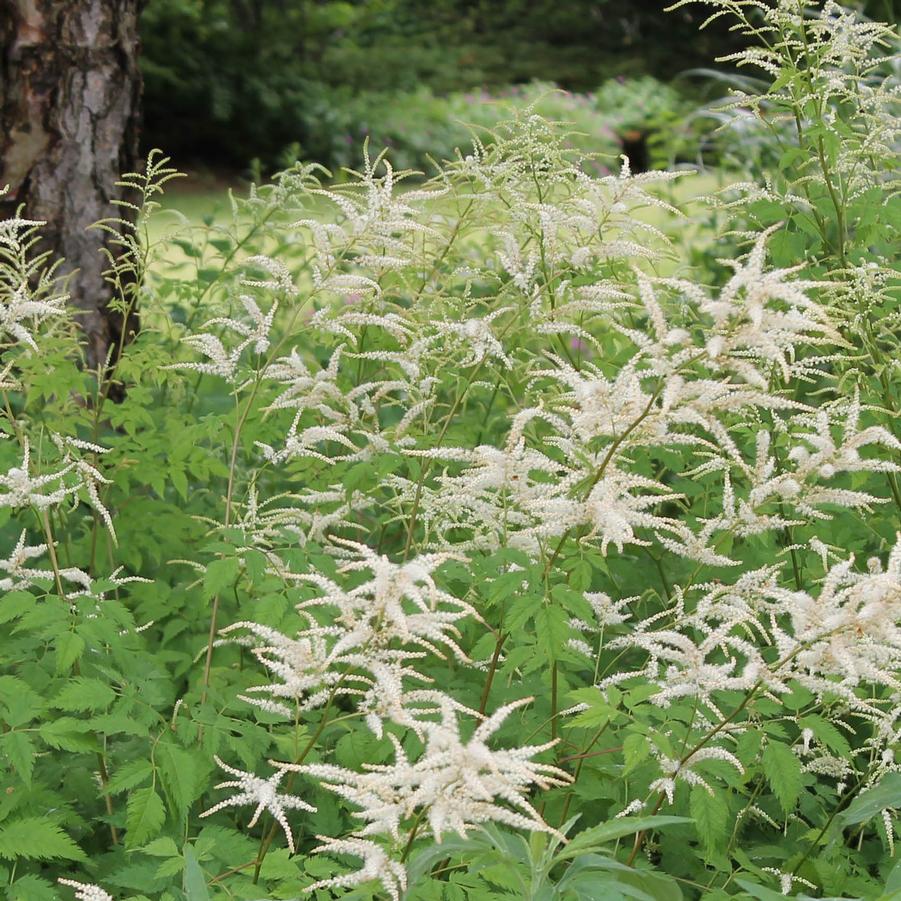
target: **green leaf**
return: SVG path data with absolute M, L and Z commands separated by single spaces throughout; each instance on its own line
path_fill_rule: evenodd
M 586 599 L 584 593 L 562 585 L 556 585 L 551 591 L 551 595 L 554 601 L 571 614 L 584 622 L 589 623 L 594 622 L 594 615 L 592 607 Z
M 524 627 L 529 620 L 542 608 L 543 600 L 541 596 L 533 594 L 526 594 L 515 597 L 511 604 L 507 607 L 504 618 L 504 627 L 506 631 L 513 633 L 517 632 Z
M 810 729 L 817 740 L 839 756 L 848 758 L 851 754 L 850 745 L 844 735 L 831 722 L 820 716 L 812 715 L 801 718 L 798 722 L 799 727 Z
M 604 844 L 635 833 L 661 829 L 667 826 L 687 824 L 693 822 L 690 818 L 678 816 L 656 815 L 643 817 L 622 817 L 584 830 L 576 834 L 559 854 L 555 855 L 555 860 L 560 861 L 577 857 L 589 850 Z
M 773 890 L 763 886 L 749 879 L 740 877 L 735 880 L 752 898 L 758 899 L 758 901 L 782 901 L 785 896 L 779 892 Z
M 13 860 L 18 859 L 45 860 L 53 859 L 82 860 L 85 856 L 83 852 L 67 834 L 56 824 L 49 820 L 39 817 L 28 817 L 0 825 L 0 858 Z
M 187 901 L 209 901 L 210 897 L 204 875 L 195 850 L 192 845 L 186 844 L 183 849 L 185 864 L 183 882 L 183 888 Z
M 177 846 L 172 838 L 168 837 L 161 837 L 153 841 L 139 849 L 141 853 L 155 857 L 171 857 L 180 856 Z
M 525 572 L 520 571 L 502 573 L 489 584 L 487 591 L 487 599 L 493 605 L 497 604 L 510 597 L 521 593 L 523 584 L 528 582 Z
M 557 886 L 555 897 L 567 897 L 570 889 L 575 890 L 580 901 L 612 901 L 619 898 L 641 901 L 681 901 L 683 896 L 678 883 L 670 876 L 652 871 L 633 868 L 606 856 L 588 853 L 581 856 L 572 863 Z
M 128 797 L 126 808 L 126 827 L 127 831 L 125 839 L 126 848 L 137 848 L 145 844 L 160 831 L 165 819 L 165 812 L 162 800 L 152 786 L 135 790 Z
M 854 825 L 866 822 L 886 809 L 901 807 L 901 773 L 893 772 L 885 775 L 877 785 L 861 793 L 839 816 L 841 822 L 845 825 Z
M 63 633 L 55 639 L 56 659 L 56 673 L 61 674 L 66 673 L 81 656 L 85 647 L 85 642 L 76 632 L 68 631 Z
M 596 687 L 586 687 L 571 691 L 566 696 L 576 704 L 585 704 L 588 708 L 581 712 L 569 724 L 574 727 L 597 727 L 618 714 L 616 708 L 612 706 L 604 693 Z
M 3 675 L 0 679 L 0 702 L 6 707 L 6 712 L 2 719 L 6 726 L 13 728 L 24 725 L 36 717 L 42 710 L 44 706 L 41 698 L 27 683 L 16 677 Z
M 210 598 L 222 593 L 225 589 L 230 588 L 236 583 L 241 563 L 233 556 L 213 561 L 207 566 L 203 579 L 204 595 Z
M 629 773 L 650 756 L 650 744 L 646 736 L 639 733 L 631 733 L 623 740 L 623 750 L 625 765 L 623 776 Z
M 59 901 L 58 886 L 34 874 L 26 874 L 17 880 L 8 890 L 7 897 L 8 901 Z
M 108 706 L 115 698 L 115 693 L 107 684 L 96 679 L 81 677 L 70 679 L 53 701 L 53 706 L 68 711 L 77 711 L 102 709 Z
M 263 553 L 257 550 L 249 549 L 243 552 L 245 568 L 250 579 L 255 582 L 261 580 L 265 575 L 269 561 Z
M 71 717 L 61 717 L 49 722 L 41 724 L 38 729 L 39 736 L 48 746 L 66 751 L 81 752 L 85 751 L 90 752 L 99 750 L 99 744 L 97 738 L 93 735 L 85 733 L 86 726 L 84 722 Z
M 885 887 L 887 892 L 901 892 L 901 859 L 899 859 L 892 868 L 889 874 Z M 882 897 L 886 897 L 884 894 Z
M 591 563 L 585 559 L 578 559 L 571 567 L 567 567 L 568 571 L 568 580 L 570 587 L 577 591 L 584 592 L 590 588 L 593 576 L 593 569 Z
M 156 759 L 159 765 L 164 788 L 174 815 L 179 819 L 186 814 L 194 799 L 197 776 L 195 761 L 191 753 L 170 744 L 160 744 L 157 750 Z
M 789 746 L 770 740 L 763 752 L 762 759 L 764 773 L 783 809 L 787 813 L 793 810 L 800 796 L 802 788 L 802 772 L 800 762 Z
M 12 620 L 31 610 L 37 602 L 35 596 L 28 592 L 22 591 L 14 591 L 5 594 L 0 603 L 0 623 L 5 623 Z
M 725 838 L 728 819 L 728 807 L 720 795 L 716 794 L 711 795 L 704 786 L 697 785 L 692 787 L 689 802 L 689 809 L 695 824 L 699 838 L 708 857 L 713 855 L 722 845 Z
M 569 624 L 569 617 L 566 611 L 556 606 L 542 606 L 534 616 L 539 645 L 543 647 L 549 660 L 555 660 L 564 646 L 571 633 L 571 628 Z
M 169 472 L 169 476 L 172 483 L 181 498 L 186 501 L 188 496 L 188 480 L 183 469 L 175 467 L 172 467 Z
M 25 784 L 30 787 L 32 776 L 35 751 L 33 741 L 27 733 L 13 731 L 3 734 L 0 738 L 0 758 L 6 756 Z

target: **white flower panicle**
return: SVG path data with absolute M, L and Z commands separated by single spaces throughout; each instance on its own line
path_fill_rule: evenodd
M 65 305 L 69 295 L 59 292 L 53 267 L 47 268 L 48 253 L 33 254 L 38 239 L 37 232 L 44 222 L 26 219 L 16 215 L 0 221 L 0 339 L 12 338 L 11 345 L 24 345 L 32 351 L 39 350 L 36 339 L 38 327 L 46 321 L 65 316 Z M 0 189 L 0 196 L 7 192 Z
M 324 764 L 282 764 L 283 770 L 315 777 L 334 792 L 361 809 L 355 814 L 367 824 L 352 838 L 361 850 L 381 847 L 372 841 L 377 837 L 387 839 L 402 847 L 409 837 L 404 824 L 418 821 L 423 814 L 435 840 L 440 843 L 443 835 L 452 832 L 464 837 L 470 829 L 486 822 L 499 822 L 513 827 L 552 832 L 525 796 L 532 785 L 544 788 L 567 784 L 571 777 L 558 767 L 530 760 L 536 755 L 551 748 L 555 742 L 506 750 L 489 748 L 487 742 L 514 710 L 533 700 L 529 698 L 504 706 L 478 724 L 468 740 L 461 738 L 459 713 L 452 704 L 444 704 L 439 721 L 422 721 L 424 749 L 418 760 L 410 761 L 398 740 L 391 735 L 396 761 L 389 765 L 368 765 L 363 773 Z M 339 877 L 316 885 L 347 885 Z M 385 860 L 373 849 L 372 853 L 384 868 Z M 365 878 L 384 878 L 382 872 Z M 318 850 L 336 850 L 328 844 Z M 390 883 L 383 882 L 390 893 Z
M 114 540 L 115 534 L 111 516 L 100 497 L 99 488 L 112 483 L 96 467 L 81 456 L 80 451 L 87 451 L 94 454 L 104 454 L 107 449 L 87 442 L 52 434 L 50 438 L 60 453 L 60 458 L 53 464 L 55 471 L 46 471 L 41 474 L 32 474 L 32 469 L 36 467 L 32 460 L 30 440 L 24 435 L 21 442 L 22 463 L 0 474 L 0 505 L 17 509 L 30 507 L 41 512 L 61 505 L 68 499 L 77 497 L 82 490 L 86 493 L 89 503 L 102 519 Z
M 35 580 L 52 580 L 55 576 L 53 569 L 41 569 L 27 566 L 28 561 L 42 557 L 47 551 L 47 545 L 43 544 L 31 546 L 27 544 L 27 530 L 23 530 L 9 557 L 0 561 L 0 572 L 6 573 L 6 578 L 0 579 L 0 590 L 7 591 L 19 590 L 31 586 Z M 89 575 L 74 567 L 59 568 L 61 578 L 79 585 L 84 589 L 90 589 L 92 581 Z
M 323 843 L 313 849 L 313 853 L 319 853 L 335 855 L 348 855 L 359 858 L 363 861 L 363 866 L 357 871 L 327 878 L 316 882 L 306 887 L 304 891 L 308 893 L 325 888 L 346 888 L 372 881 L 378 881 L 393 901 L 400 901 L 407 887 L 407 872 L 404 863 L 391 859 L 385 849 L 375 842 L 352 836 L 341 839 L 325 836 L 316 836 Z
M 456 622 L 466 617 L 479 618 L 472 606 L 438 588 L 430 574 L 450 557 L 444 554 L 426 555 L 403 564 L 393 564 L 383 555 L 377 555 L 363 544 L 342 540 L 340 545 L 359 557 L 343 564 L 342 572 L 370 571 L 372 578 L 347 592 L 319 574 L 297 577 L 318 587 L 323 592 L 320 597 L 300 604 L 298 610 L 326 606 L 336 610 L 330 621 L 345 631 L 334 645 L 333 653 L 344 653 L 350 650 L 383 647 L 394 641 L 410 646 L 423 648 L 438 656 L 443 656 L 442 646 L 464 661 L 468 659 L 454 640 Z
M 238 697 L 270 714 L 295 723 L 317 708 L 324 727 L 337 706 L 394 753 L 354 770 L 321 757 L 281 763 L 268 779 L 225 767 L 236 794 L 206 812 L 246 804 L 273 813 L 294 849 L 290 811 L 311 809 L 282 786 L 287 774 L 319 783 L 348 805 L 358 828 L 340 838 L 320 837 L 319 853 L 360 858 L 360 868 L 315 882 L 308 890 L 349 888 L 374 879 L 395 900 L 407 890 L 407 854 L 421 841 L 465 834 L 487 823 L 562 836 L 544 822 L 530 794 L 567 785 L 571 777 L 561 766 L 537 761 L 555 742 L 496 747 L 493 736 L 527 700 L 504 704 L 488 718 L 443 689 L 445 668 L 457 685 L 485 681 L 482 711 L 502 666 L 508 688 L 531 673 L 529 662 L 509 652 L 493 594 L 495 551 L 504 580 L 534 606 L 553 624 L 569 689 L 581 674 L 607 698 L 642 686 L 663 725 L 649 733 L 644 798 L 616 806 L 635 813 L 689 788 L 713 794 L 724 764 L 740 774 L 751 764 L 736 742 L 756 721 L 756 699 L 807 690 L 837 723 L 866 722 L 861 741 L 874 760 L 899 736 L 901 549 L 864 572 L 812 531 L 817 522 L 890 504 L 883 481 L 897 472 L 901 442 L 884 423 L 889 413 L 856 393 L 846 321 L 834 307 L 836 283 L 813 280 L 798 266 L 767 265 L 781 225 L 748 235 L 715 287 L 700 284 L 661 262 L 671 248 L 666 232 L 634 215 L 645 206 L 676 214 L 659 191 L 675 173 L 590 175 L 549 125 L 530 112 L 442 172 L 440 191 L 398 191 L 403 174 L 369 153 L 349 184 L 314 193 L 335 208 L 330 221 L 299 220 L 308 283 L 268 257 L 248 261 L 266 277 L 243 277 L 235 318 L 217 317 L 187 340 L 207 357 L 185 368 L 226 377 L 262 427 L 245 435 L 253 472 L 245 493 L 229 497 L 230 528 L 244 531 L 237 554 L 290 591 L 294 610 L 279 627 L 243 620 L 221 631 L 219 641 L 247 647 L 262 675 Z M 833 748 L 812 731 L 793 747 L 810 778 L 850 779 Z M 288 303 L 306 283 L 312 310 L 300 336 Z M 25 543 L 4 564 L 11 581 L 29 577 Z M 614 555 L 636 563 L 626 589 L 614 591 Z M 464 203 L 455 215 L 435 200 L 455 184 Z M 53 498 L 60 478 L 18 490 Z M 819 557 L 826 572 L 819 590 L 804 589 Z M 763 539 L 778 557 L 747 566 Z M 684 587 L 670 585 L 670 556 L 687 576 Z M 824 40 L 838 40 L 834 10 L 824 21 Z M 460 209 L 478 213 L 478 241 Z M 750 814 L 774 819 L 763 803 Z
M 740 775 L 744 773 L 744 767 L 735 755 L 720 747 L 706 746 L 693 751 L 683 758 L 670 758 L 653 749 L 654 754 L 663 773 L 661 777 L 651 783 L 648 789 L 663 793 L 670 804 L 674 803 L 674 799 L 677 783 L 684 782 L 692 786 L 701 786 L 711 795 L 715 793 L 704 777 L 693 768 L 707 760 L 722 761 L 734 767 Z
M 216 763 L 227 773 L 237 778 L 217 784 L 215 789 L 228 788 L 238 789 L 238 793 L 218 803 L 202 813 L 200 817 L 206 817 L 226 807 L 250 805 L 255 805 L 255 810 L 248 824 L 251 827 L 256 824 L 263 812 L 268 812 L 284 831 L 289 847 L 293 854 L 295 849 L 293 835 L 285 812 L 289 810 L 303 810 L 315 813 L 316 808 L 296 796 L 278 793 L 278 787 L 285 774 L 284 770 L 279 770 L 267 779 L 261 779 L 250 773 L 228 766 L 216 757 Z
M 56 881 L 61 885 L 69 887 L 74 889 L 77 901 L 114 901 L 113 896 L 108 893 L 97 885 L 85 883 L 65 878 L 60 878 Z

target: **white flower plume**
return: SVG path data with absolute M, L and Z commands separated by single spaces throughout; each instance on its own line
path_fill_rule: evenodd
M 284 770 L 279 770 L 266 780 L 227 765 L 216 756 L 216 763 L 227 773 L 236 777 L 234 780 L 227 780 L 216 785 L 215 789 L 228 788 L 235 788 L 239 791 L 231 797 L 219 802 L 199 815 L 203 818 L 227 807 L 250 805 L 255 805 L 255 810 L 248 826 L 253 828 L 264 811 L 268 812 L 276 821 L 284 832 L 291 852 L 295 850 L 293 834 L 286 816 L 286 810 L 303 810 L 315 813 L 316 808 L 296 796 L 287 794 L 279 794 L 277 790 L 284 775 Z

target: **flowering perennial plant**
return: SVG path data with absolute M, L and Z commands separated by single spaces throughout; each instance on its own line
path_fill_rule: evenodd
M 732 60 L 772 75 L 772 91 L 734 103 L 789 117 L 796 127 L 780 173 L 712 200 L 710 216 L 728 227 L 687 249 L 684 236 L 701 221 L 688 172 L 601 174 L 573 150 L 563 127 L 527 111 L 423 181 L 364 150 L 363 166 L 339 183 L 301 163 L 233 205 L 231 221 L 144 244 L 154 196 L 173 172 L 160 157 L 121 186 L 142 215 L 126 255 L 109 270 L 123 305 L 141 304 L 143 331 L 98 377 L 79 367 L 79 344 L 52 266 L 34 253 L 38 224 L 17 218 L 0 224 L 0 532 L 2 757 L 7 789 L 0 804 L 0 866 L 10 899 L 182 899 L 286 897 L 415 899 L 768 897 L 795 892 L 870 899 L 901 885 L 893 838 L 901 796 L 901 574 L 897 276 L 885 249 L 898 227 L 868 210 L 897 208 L 888 31 L 828 2 L 708 0 L 712 15 L 730 15 L 762 44 Z

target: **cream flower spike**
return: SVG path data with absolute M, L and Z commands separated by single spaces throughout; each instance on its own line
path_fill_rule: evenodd
M 407 883 L 406 867 L 401 863 L 391 859 L 383 848 L 373 841 L 353 836 L 341 839 L 321 835 L 316 837 L 324 843 L 313 849 L 313 853 L 322 853 L 354 856 L 363 859 L 363 868 L 354 872 L 321 880 L 305 888 L 305 894 L 324 888 L 346 888 L 376 880 L 380 882 L 392 901 L 400 901 L 402 893 L 406 891 Z
M 276 791 L 286 771 L 279 770 L 267 779 L 262 779 L 250 773 L 228 766 L 219 757 L 214 757 L 217 764 L 227 773 L 238 778 L 217 784 L 215 788 L 235 788 L 239 790 L 237 794 L 218 803 L 202 813 L 200 817 L 207 817 L 225 808 L 234 806 L 257 805 L 254 813 L 247 825 L 252 828 L 257 822 L 264 811 L 268 812 L 281 827 L 284 832 L 291 852 L 295 851 L 294 839 L 285 811 L 298 809 L 315 813 L 316 808 L 294 795 L 280 794 Z
M 78 901 L 114 901 L 113 897 L 108 893 L 97 885 L 84 883 L 69 879 L 59 878 L 57 883 L 75 889 L 75 896 Z

